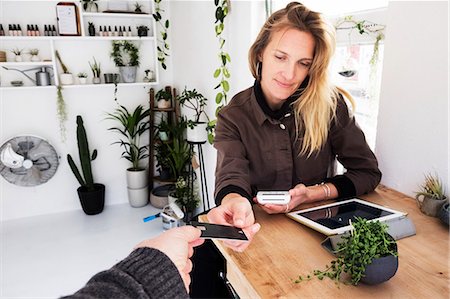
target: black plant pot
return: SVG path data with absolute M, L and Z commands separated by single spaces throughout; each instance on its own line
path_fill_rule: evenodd
M 167 180 L 171 178 L 171 173 L 170 168 L 160 168 L 159 171 L 160 175 L 160 179 L 163 180 Z
M 137 32 L 139 37 L 146 36 L 148 36 L 148 29 L 138 28 Z
M 366 284 L 373 285 L 382 283 L 388 280 L 394 276 L 397 271 L 398 267 L 398 256 L 390 255 L 382 257 L 373 260 L 371 264 L 366 267 L 364 274 L 365 276 L 360 281 Z M 393 244 L 395 245 L 395 252 L 397 252 L 397 244 Z
M 88 27 L 89 36 L 95 36 L 96 33 L 95 28 L 96 27 Z
M 78 194 L 83 211 L 88 215 L 94 215 L 98 214 L 102 212 L 104 207 L 105 191 L 105 186 L 102 184 L 94 184 L 95 191 L 88 191 L 86 187 L 82 186 L 77 189 Z

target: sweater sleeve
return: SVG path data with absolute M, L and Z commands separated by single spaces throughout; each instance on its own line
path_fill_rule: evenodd
M 168 298 L 189 298 L 181 277 L 176 267 L 166 255 L 158 250 L 151 248 L 138 248 L 131 253 L 128 257 L 121 261 L 110 269 L 99 273 L 92 277 L 83 288 L 72 295 L 63 298 L 83 299 L 98 298 Z

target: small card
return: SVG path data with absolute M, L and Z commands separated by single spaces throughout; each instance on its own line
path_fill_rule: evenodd
M 217 239 L 236 240 L 249 241 L 242 229 L 231 226 L 227 226 L 223 225 L 206 223 L 200 223 L 193 220 L 190 224 L 195 227 L 201 230 L 201 238 L 210 239 Z

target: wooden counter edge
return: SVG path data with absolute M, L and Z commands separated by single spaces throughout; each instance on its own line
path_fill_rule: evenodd
M 222 244 L 220 240 L 212 240 L 223 256 L 226 261 L 226 276 L 228 280 L 232 286 L 241 298 L 261 298 L 253 287 L 242 272 L 233 260 L 228 252 L 228 249 Z M 205 222 L 209 222 L 206 215 L 201 215 L 199 218 L 200 221 Z

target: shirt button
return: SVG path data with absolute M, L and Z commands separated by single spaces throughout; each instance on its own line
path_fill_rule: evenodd
M 284 130 L 286 129 L 285 125 L 281 123 L 280 124 L 280 128 Z
M 286 118 L 290 116 L 291 114 L 292 113 L 287 113 L 287 115 L 286 113 L 284 117 Z

